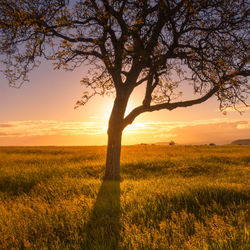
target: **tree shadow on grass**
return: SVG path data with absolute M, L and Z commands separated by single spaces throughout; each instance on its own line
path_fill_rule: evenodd
M 110 250 L 119 248 L 120 230 L 120 181 L 112 181 L 104 180 L 98 193 L 97 198 L 92 210 L 89 220 L 84 228 L 85 238 L 84 242 L 81 245 L 81 249 L 101 249 L 103 250 L 108 249 Z

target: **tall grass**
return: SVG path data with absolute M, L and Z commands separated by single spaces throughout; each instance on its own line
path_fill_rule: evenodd
M 250 146 L 158 146 L 140 145 L 138 146 L 124 146 L 122 153 L 122 182 L 103 182 L 105 155 L 105 147 L 0 147 L 0 249 L 249 249 L 249 193 Z

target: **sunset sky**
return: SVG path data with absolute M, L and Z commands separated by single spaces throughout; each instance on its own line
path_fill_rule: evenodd
M 79 68 L 73 72 L 55 71 L 50 63 L 44 61 L 39 68 L 34 70 L 30 75 L 30 82 L 24 84 L 21 88 L 17 89 L 8 86 L 8 82 L 1 73 L 0 76 L 0 146 L 19 145 L 105 145 L 107 141 L 106 131 L 109 115 L 112 107 L 113 97 L 101 97 L 97 96 L 92 99 L 84 106 L 74 110 L 75 102 L 80 99 L 81 94 L 84 90 L 80 84 L 81 77 L 86 77 L 87 67 Z M 227 115 L 223 115 L 219 110 L 219 104 L 215 98 L 213 98 L 202 104 L 186 108 L 181 108 L 171 111 L 166 110 L 150 113 L 143 114 L 136 119 L 133 124 L 126 128 L 123 135 L 123 144 L 151 143 L 164 142 L 172 140 L 178 143 L 197 144 L 209 143 L 213 142 L 217 144 L 227 144 L 234 140 L 250 138 L 250 108 L 238 108 L 243 111 L 242 116 L 239 112 L 232 110 L 228 110 Z M 128 110 L 141 103 L 143 91 L 142 87 L 136 90 L 129 103 Z M 182 100 L 191 96 L 191 92 L 187 91 Z M 250 97 L 247 102 L 250 103 Z

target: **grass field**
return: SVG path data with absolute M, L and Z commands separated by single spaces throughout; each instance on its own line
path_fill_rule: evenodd
M 122 182 L 101 182 L 104 174 L 105 147 L 0 147 L 0 249 L 186 249 L 249 249 L 249 217 L 249 193 L 250 146 L 170 146 L 141 145 L 137 146 L 124 146 L 122 153 Z

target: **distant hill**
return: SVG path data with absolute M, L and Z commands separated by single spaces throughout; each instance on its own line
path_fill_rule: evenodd
M 231 143 L 231 144 L 236 145 L 250 145 L 250 139 L 238 139 L 240 140 L 236 140 Z

